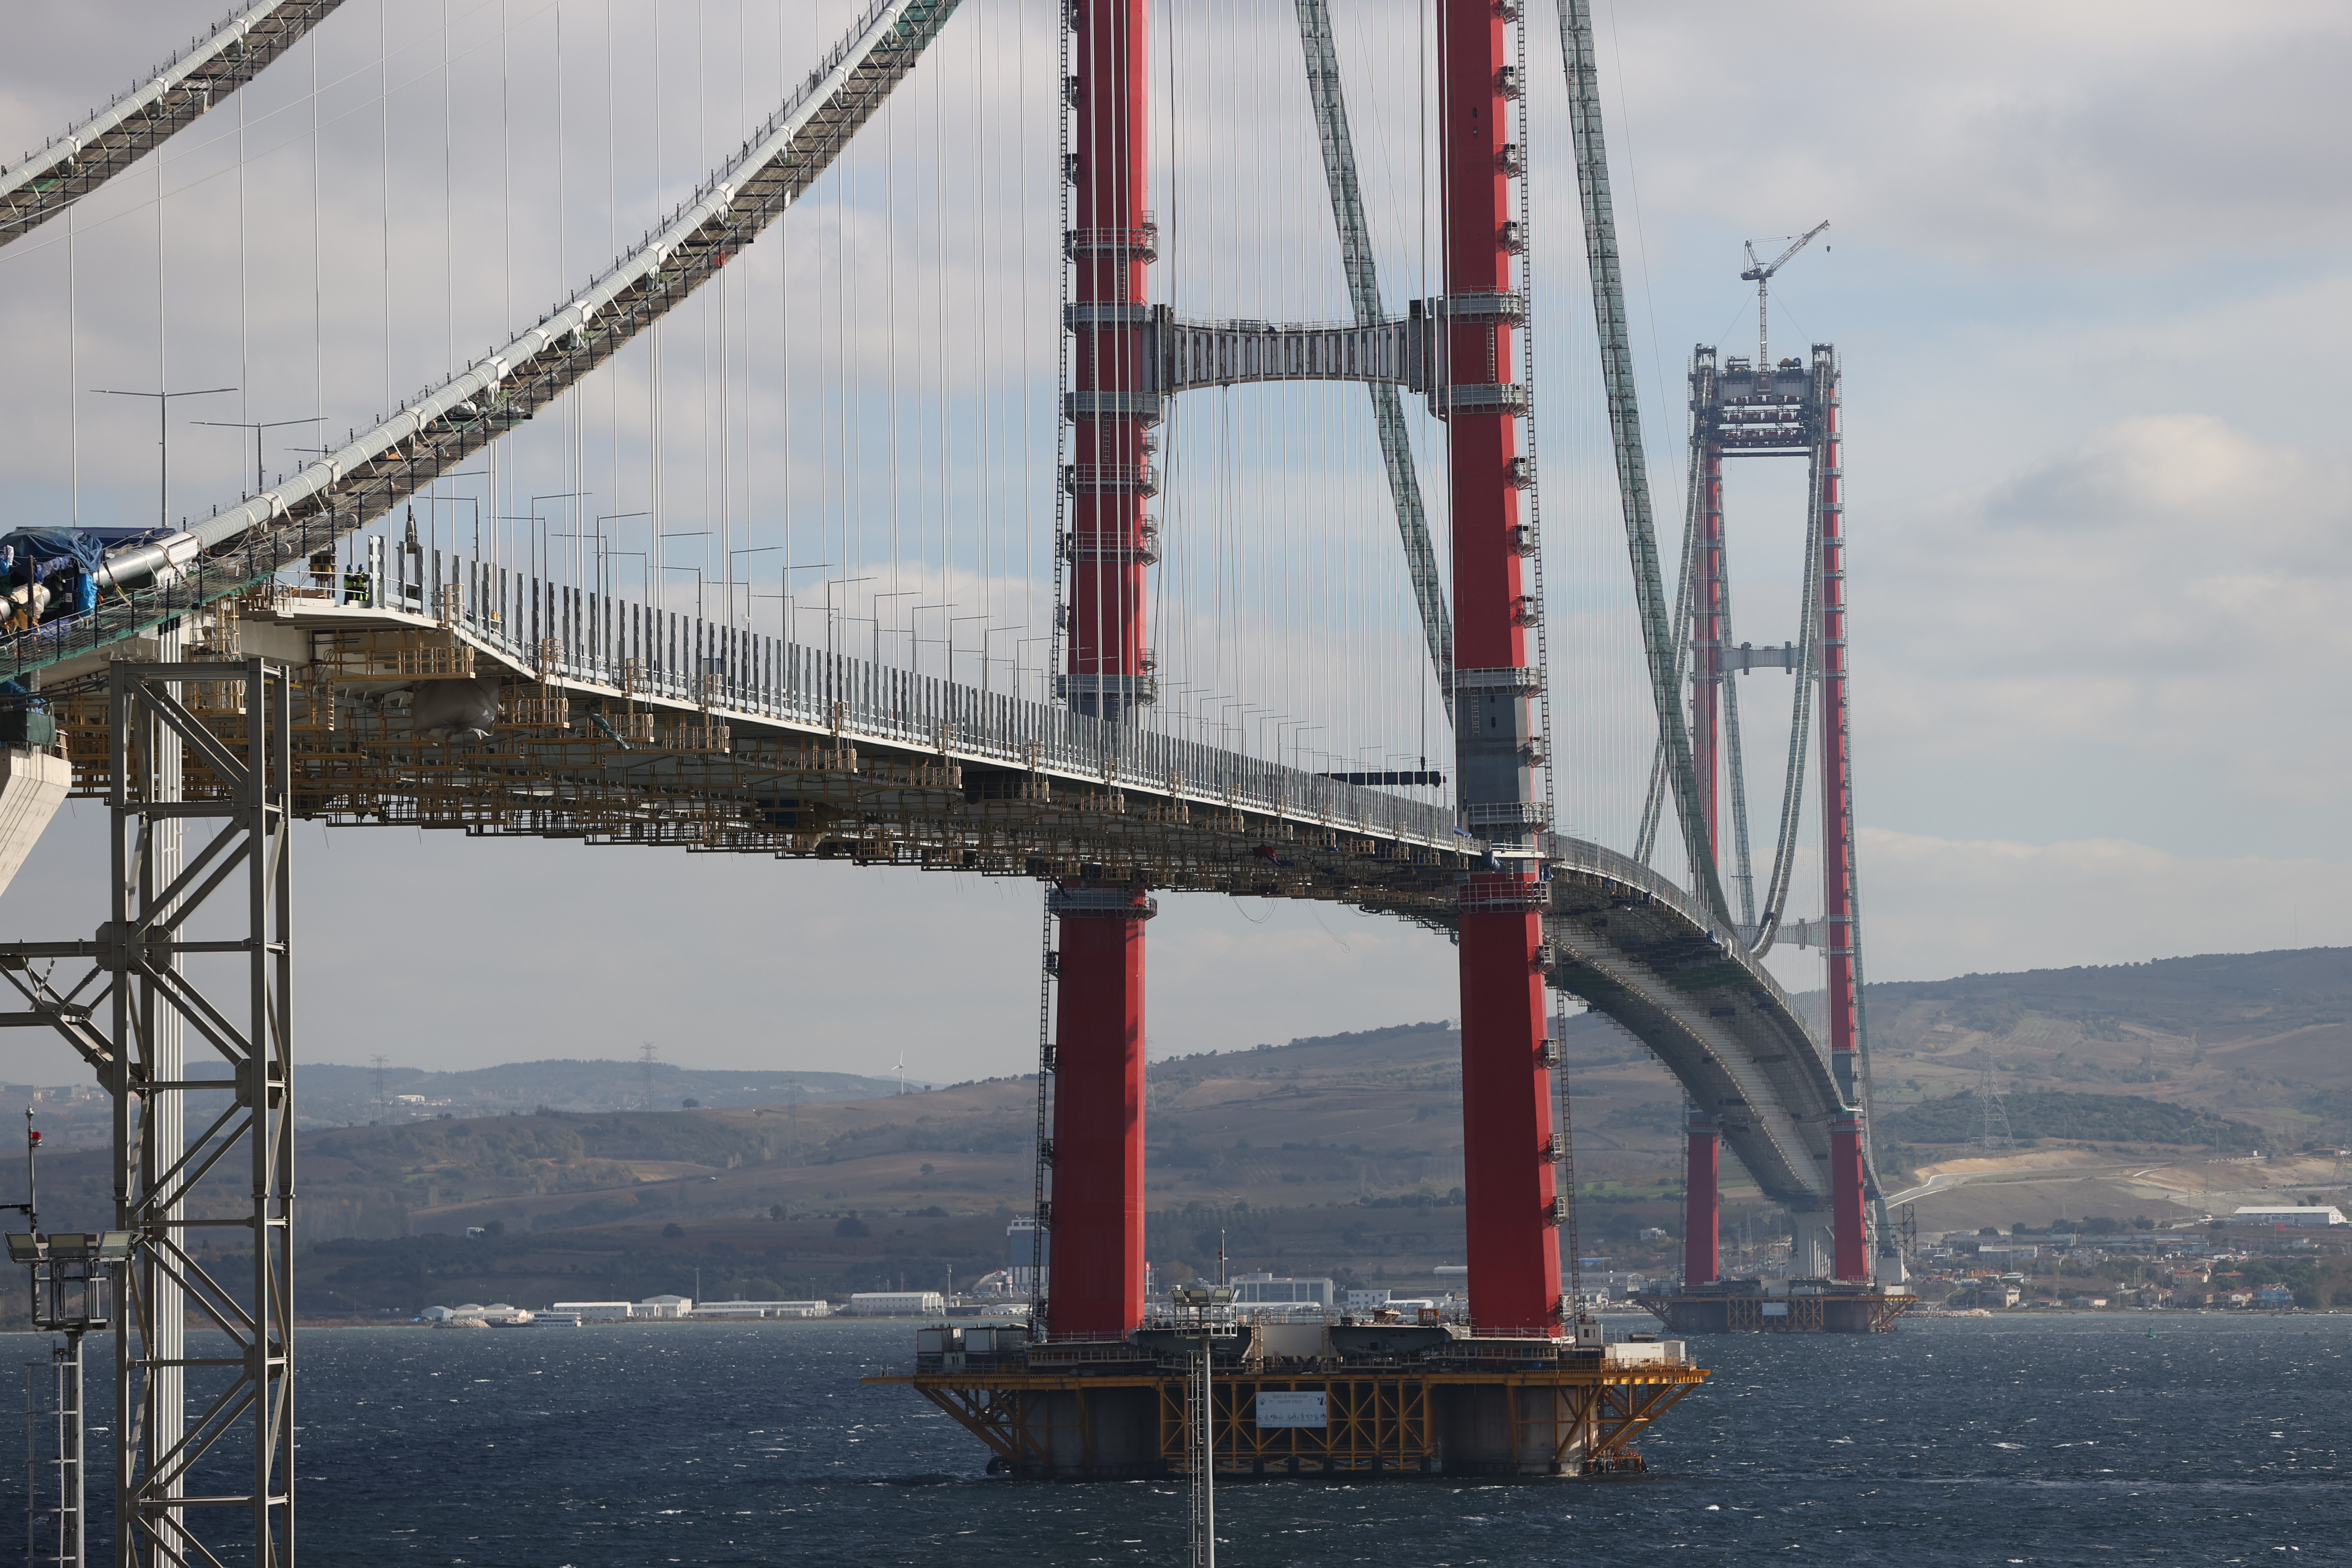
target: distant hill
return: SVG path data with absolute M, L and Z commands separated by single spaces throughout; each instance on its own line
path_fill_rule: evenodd
M 697 1069 L 657 1061 L 650 1065 L 652 1104 L 647 1103 L 647 1063 L 633 1061 L 562 1058 L 506 1064 L 455 1073 L 391 1067 L 383 1069 L 386 1093 L 394 1098 L 394 1116 L 448 1113 L 461 1117 L 547 1109 L 584 1112 L 680 1109 L 689 1098 L 708 1107 L 862 1100 L 893 1095 L 900 1087 L 896 1079 L 835 1072 Z M 302 1114 L 305 1124 L 375 1121 L 376 1068 L 323 1064 L 302 1067 Z M 929 1086 L 916 1079 L 904 1086 L 917 1091 Z
M 306 1125 L 298 1140 L 303 1194 L 296 1213 L 297 1239 L 394 1238 L 499 1225 L 506 1235 L 619 1235 L 772 1215 L 1026 1211 L 1032 1189 L 1035 1080 L 1021 1075 L 911 1093 L 657 1110 L 565 1111 L 534 1105 L 488 1115 L 438 1114 L 389 1125 Z M 1388 1247 L 1433 1263 L 1460 1260 L 1463 1171 L 1458 1032 L 1430 1022 L 1154 1062 L 1149 1078 L 1150 1200 L 1154 1211 L 1193 1215 L 1171 1232 L 1191 1251 L 1209 1229 L 1232 1228 L 1235 1258 L 1265 1268 L 1331 1257 L 1342 1229 L 1376 1258 Z M 1643 1198 L 1643 1225 L 1671 1215 L 1674 1197 L 1655 1184 L 1677 1144 L 1671 1120 L 1649 1112 L 1674 1095 L 1662 1069 L 1611 1026 L 1580 1018 L 1569 1030 L 1588 1194 L 1607 1205 Z M 111 1194 L 103 1155 L 91 1149 L 54 1154 L 42 1166 L 44 1215 L 55 1226 L 100 1223 Z M 1286 1227 L 1234 1216 L 1279 1209 L 1322 1212 L 1295 1242 Z M 496 1084 L 502 1070 L 543 1087 L 551 1063 L 453 1077 Z M 732 1075 L 706 1074 L 669 1080 L 679 1090 Z M 231 1208 L 238 1200 L 233 1184 L 215 1196 Z M 639 1064 L 595 1064 L 632 1073 Z M 1264 1237 L 1272 1256 L 1251 1253 Z
M 1034 1181 L 1034 1079 L 1024 1074 L 898 1095 L 892 1081 L 841 1074 L 654 1068 L 656 1111 L 645 1112 L 644 1063 L 552 1060 L 444 1074 L 386 1068 L 387 1092 L 417 1095 L 379 1126 L 373 1068 L 302 1066 L 299 1241 L 369 1240 L 386 1268 L 451 1267 L 471 1253 L 434 1251 L 470 1227 L 499 1227 L 499 1265 L 580 1270 L 579 1290 L 607 1257 L 701 1258 L 704 1236 L 769 1259 L 744 1278 L 839 1289 L 928 1268 L 994 1267 L 1002 1217 L 1027 1209 Z M 1873 1071 L 1888 1173 L 1952 1157 L 1982 1123 L 1977 1095 L 1989 1064 L 2016 1140 L 2047 1160 L 2155 1145 L 2224 1151 L 2352 1143 L 2352 950 L 2315 950 L 1871 986 Z M 1236 1268 L 1326 1272 L 1429 1287 L 1436 1264 L 1463 1260 L 1460 1036 L 1448 1023 L 1424 1022 L 1153 1061 L 1147 1082 L 1152 1258 L 1207 1268 L 1222 1235 Z M 1572 1017 L 1564 1044 L 1587 1250 L 1644 1268 L 1666 1256 L 1640 1228 L 1679 1229 L 1681 1090 L 1643 1047 L 1605 1018 Z M 111 1181 L 100 1151 L 53 1139 L 41 1170 L 44 1221 L 53 1228 L 99 1227 L 111 1212 Z M 1943 1225 L 2032 1217 L 2078 1207 L 2076 1189 L 1981 1184 L 1947 1189 Z M 40 1125 L 100 1136 L 105 1100 L 45 1091 Z M 226 1168 L 198 1191 L 198 1210 L 229 1214 L 243 1201 Z M 1770 1229 L 1753 1188 L 1726 1171 L 1727 1204 Z M 870 1239 L 833 1237 L 835 1218 L 856 1212 L 875 1222 Z M 470 1277 L 449 1299 L 504 1300 L 494 1279 Z M 641 1276 L 622 1268 L 596 1289 L 635 1289 Z M 22 1089 L 0 1094 L 0 1116 L 25 1105 Z M 2098 1213 L 2139 1197 L 2098 1195 Z
M 2322 948 L 2153 960 L 2147 963 L 1960 976 L 1950 980 L 1870 985 L 1870 1003 L 1881 1011 L 1923 1003 L 1946 1005 L 1956 1022 L 1979 1031 L 2000 1033 L 2032 1013 L 2090 1026 L 2128 1025 L 2215 1044 L 2352 1022 L 2352 948 Z
M 389 1065 L 382 1069 L 383 1101 L 378 1100 L 378 1068 L 323 1063 L 298 1063 L 297 1123 L 300 1130 L 528 1113 L 542 1108 L 581 1113 L 680 1110 L 690 1100 L 702 1107 L 827 1103 L 877 1099 L 899 1092 L 898 1080 L 838 1072 L 699 1069 L 654 1062 L 648 1104 L 646 1063 L 558 1058 L 446 1073 Z M 43 1089 L 0 1085 L 0 1115 L 20 1115 L 28 1105 L 37 1110 L 47 1145 L 59 1149 L 101 1146 L 110 1135 L 110 1103 L 89 1086 Z M 192 1063 L 191 1075 L 202 1079 L 226 1078 L 223 1063 Z M 198 1094 L 191 1110 L 216 1111 L 226 1100 Z M 903 1087 L 919 1092 L 930 1086 L 912 1079 Z
M 1877 1105 L 1889 1122 L 1904 1106 L 1979 1088 L 1988 1067 L 2002 1094 L 2137 1095 L 2255 1125 L 2267 1142 L 2291 1146 L 2352 1142 L 2352 949 L 2332 948 L 2187 957 L 2139 963 L 1960 976 L 1951 980 L 1871 985 L 1866 997 Z

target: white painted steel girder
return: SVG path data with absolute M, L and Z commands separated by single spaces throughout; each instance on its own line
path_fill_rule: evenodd
M 1526 314 L 1524 296 L 1488 293 L 1412 301 L 1405 318 L 1363 320 L 1352 324 L 1281 323 L 1244 320 L 1212 321 L 1180 319 L 1167 307 L 1153 307 L 1146 319 L 1112 321 L 1074 312 L 1067 325 L 1080 335 L 1130 327 L 1140 331 L 1145 393 L 1160 396 L 1187 390 L 1261 382 L 1329 380 L 1399 386 L 1428 395 L 1441 416 L 1448 406 L 1504 407 L 1524 414 L 1528 404 L 1523 387 L 1453 382 L 1445 362 L 1444 328 L 1449 321 L 1517 321 Z

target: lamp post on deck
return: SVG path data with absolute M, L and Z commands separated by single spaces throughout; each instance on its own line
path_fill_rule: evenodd
M 234 421 L 191 421 L 192 425 L 208 427 L 227 427 L 251 430 L 256 436 L 256 479 L 254 494 L 260 495 L 266 488 L 266 469 L 263 432 L 269 428 L 320 422 L 323 416 L 310 416 L 305 418 L 268 422 Z
M 236 388 L 215 388 L 175 392 L 164 391 L 153 392 L 92 389 L 95 395 L 145 397 L 156 400 L 159 423 L 159 528 L 168 531 L 168 405 L 171 400 L 182 397 L 221 395 L 240 390 Z

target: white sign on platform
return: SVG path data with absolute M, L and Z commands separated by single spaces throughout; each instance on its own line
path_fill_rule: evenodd
M 1255 1425 L 1260 1428 L 1324 1428 L 1328 1427 L 1327 1395 L 1320 1392 L 1307 1393 L 1293 1392 L 1262 1393 L 1255 1394 Z
M 1761 1315 L 1768 1317 L 1789 1317 L 1789 1304 L 1784 1301 L 1766 1301 L 1761 1304 Z

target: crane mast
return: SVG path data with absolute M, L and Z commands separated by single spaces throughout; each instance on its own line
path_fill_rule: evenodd
M 1828 220 L 1824 220 L 1792 242 L 1780 255 L 1769 264 L 1759 264 L 1755 252 L 1755 241 L 1743 242 L 1749 266 L 1740 275 L 1742 279 L 1756 281 L 1759 292 L 1759 348 L 1756 364 L 1760 372 L 1769 366 L 1768 294 L 1769 279 L 1785 264 L 1830 226 Z

